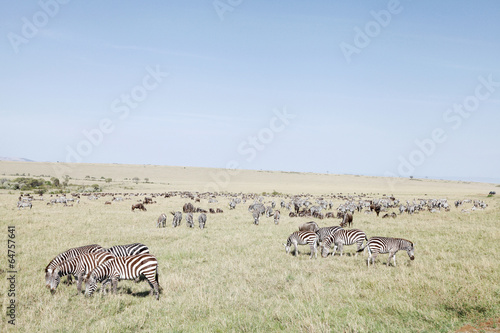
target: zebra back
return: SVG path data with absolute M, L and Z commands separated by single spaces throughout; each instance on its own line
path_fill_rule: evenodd
M 91 296 L 97 287 L 97 282 L 100 282 L 106 279 L 116 280 L 129 280 L 137 278 L 142 274 L 144 275 L 153 288 L 156 294 L 156 298 L 158 299 L 158 271 L 157 273 L 158 264 L 157 259 L 152 254 L 140 254 L 138 255 L 123 257 L 116 257 L 98 266 L 89 274 L 89 278 L 86 287 L 86 294 Z
M 139 243 L 134 243 L 132 244 L 122 245 L 118 245 L 110 247 L 111 248 L 106 249 L 107 252 L 111 253 L 117 257 L 123 257 L 136 255 L 141 254 L 149 253 L 149 250 L 147 246 L 143 244 Z
M 317 234 L 319 238 L 319 242 L 323 242 L 326 238 L 333 235 L 337 230 L 342 229 L 342 227 L 338 226 L 332 226 L 328 227 L 323 227 L 319 229 L 316 233 Z

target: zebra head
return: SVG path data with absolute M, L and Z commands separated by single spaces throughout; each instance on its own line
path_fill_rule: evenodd
M 50 290 L 52 294 L 54 294 L 60 282 L 61 277 L 60 277 L 58 268 L 56 269 L 53 274 L 50 283 Z
M 46 270 L 45 279 L 46 283 L 46 287 L 49 288 L 50 288 L 50 283 L 52 278 L 52 274 L 53 270 L 49 268 L 49 269 Z
M 407 248 L 406 250 L 408 255 L 411 260 L 414 260 L 415 259 L 414 254 L 414 247 L 413 243 L 410 242 L 410 244 Z
M 321 246 L 321 254 L 323 258 L 326 258 L 327 257 L 329 253 L 329 248 L 328 250 L 327 246 L 323 246 L 325 245 Z

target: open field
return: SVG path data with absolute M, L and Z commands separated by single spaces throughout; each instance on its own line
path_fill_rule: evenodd
M 498 185 L 430 180 L 390 180 L 375 177 L 245 171 L 234 174 L 227 170 L 153 166 L 0 162 L 0 177 L 11 179 L 23 174 L 31 177 L 68 175 L 73 186 L 100 183 L 104 192 L 141 193 L 131 199 L 104 205 L 112 196 L 91 200 L 83 197 L 71 207 L 47 204 L 51 194 L 45 193 L 43 201 L 34 201 L 32 209 L 17 210 L 16 205 L 20 191 L 0 190 L 0 216 L 3 244 L 7 244 L 7 226 L 16 226 L 16 329 L 22 332 L 77 331 L 240 332 L 453 332 L 466 325 L 490 321 L 493 328 L 500 316 L 500 209 L 498 196 L 486 197 L 489 191 L 498 191 Z M 414 215 L 403 214 L 394 219 L 383 219 L 372 214 L 355 213 L 353 227 L 365 231 L 368 236 L 403 237 L 414 242 L 416 260 L 410 261 L 404 250 L 397 254 L 397 267 L 386 267 L 387 255 L 380 255 L 374 267 L 366 268 L 366 253 L 354 257 L 355 246 L 345 246 L 346 255 L 309 260 L 309 247 L 301 246 L 297 257 L 286 255 L 282 245 L 299 224 L 314 220 L 321 226 L 339 225 L 339 219 L 318 220 L 310 217 L 289 217 L 287 209 L 281 209 L 281 222 L 276 226 L 271 218 L 261 217 L 261 225 L 255 226 L 247 208 L 251 201 L 237 205 L 236 210 L 228 210 L 229 198 L 219 193 L 216 203 L 209 203 L 205 195 L 198 203 L 181 195 L 153 198 L 157 202 L 147 206 L 147 211 L 131 212 L 130 205 L 153 193 L 176 191 L 202 191 L 206 190 L 222 192 L 263 194 L 275 192 L 276 196 L 262 195 L 264 202 L 290 200 L 292 195 L 307 194 L 312 203 L 320 196 L 334 203 L 333 210 L 346 201 L 337 195 L 365 193 L 367 199 L 393 195 L 402 201 L 417 199 L 447 198 L 452 211 L 435 213 L 424 211 Z M 147 282 L 120 281 L 117 295 L 86 297 L 76 294 L 76 285 L 61 284 L 53 296 L 45 287 L 43 270 L 51 259 L 68 248 L 95 243 L 106 247 L 135 242 L 146 243 L 159 262 L 160 301 L 150 296 Z M 188 202 L 205 209 L 222 208 L 223 214 L 209 214 L 206 229 L 187 229 L 184 218 L 180 227 L 172 229 L 170 212 L 180 210 Z M 461 209 L 471 209 L 470 202 L 456 209 L 452 202 L 462 199 L 483 200 L 489 205 L 486 209 L 462 213 Z M 4 247 L 0 277 L 7 289 L 7 251 Z M 9 297 L 3 297 L 1 327 L 8 328 L 6 313 Z M 156 229 L 156 220 L 162 212 L 168 215 L 167 228 Z M 106 184 L 102 178 L 113 178 Z M 137 183 L 130 180 L 135 177 L 141 180 Z

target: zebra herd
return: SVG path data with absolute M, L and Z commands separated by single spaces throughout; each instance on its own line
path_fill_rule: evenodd
M 405 250 L 411 260 L 414 260 L 414 245 L 411 241 L 400 238 L 394 238 L 374 236 L 368 239 L 364 231 L 357 229 L 344 229 L 340 226 L 335 226 L 319 228 L 315 222 L 311 221 L 300 226 L 298 231 L 292 233 L 284 244 L 286 255 L 290 252 L 292 245 L 294 246 L 294 255 L 298 255 L 298 245 L 309 245 L 311 251 L 310 258 L 317 257 L 317 251 L 319 246 L 323 258 L 327 257 L 332 244 L 334 247 L 332 257 L 339 250 L 341 257 L 343 254 L 343 247 L 345 246 L 356 244 L 358 248 L 354 255 L 367 249 L 369 257 L 367 263 L 369 267 L 371 261 L 373 266 L 376 257 L 381 253 L 389 253 L 387 264 L 388 267 L 392 258 L 394 262 L 394 266 L 396 266 L 396 253 L 401 250 Z M 363 245 L 365 239 L 367 243 Z
M 173 215 L 172 226 L 174 228 L 180 226 L 182 219 L 182 213 L 179 211 L 170 213 Z M 167 215 L 163 212 L 157 219 L 156 228 L 166 228 Z M 198 223 L 200 229 L 204 229 L 207 221 L 207 217 L 205 213 L 201 213 L 198 217 Z M 185 217 L 186 223 L 189 228 L 194 228 L 194 218 L 192 212 L 188 212 Z
M 45 269 L 45 273 L 46 287 L 50 289 L 52 294 L 55 292 L 63 276 L 68 276 L 69 281 L 71 276 L 77 277 L 77 290 L 80 295 L 82 283 L 86 283 L 85 295 L 90 296 L 94 293 L 97 288 L 97 283 L 102 281 L 101 292 L 104 294 L 107 285 L 111 283 L 112 292 L 116 294 L 117 284 L 119 280 L 136 280 L 143 275 L 151 286 L 151 293 L 154 293 L 157 300 L 159 299 L 158 268 L 157 258 L 149 253 L 149 249 L 146 245 L 139 243 L 133 243 L 134 244 L 112 246 L 106 249 L 97 244 L 88 245 L 70 249 L 61 253 L 51 260 Z

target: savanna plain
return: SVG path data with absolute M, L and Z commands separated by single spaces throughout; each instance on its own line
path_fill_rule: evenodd
M 465 326 L 478 327 L 485 322 L 491 323 L 482 331 L 497 331 L 500 314 L 500 260 L 499 195 L 488 196 L 489 192 L 500 190 L 497 184 L 474 183 L 420 179 L 391 179 L 350 175 L 333 175 L 172 167 L 147 165 L 75 164 L 20 162 L 0 162 L 0 177 L 12 181 L 22 175 L 47 180 L 67 174 L 66 189 L 49 190 L 29 208 L 17 209 L 19 195 L 34 192 L 8 189 L 0 189 L 0 218 L 3 246 L 0 273 L 3 296 L 1 318 L 2 331 L 14 329 L 21 332 L 137 332 L 455 332 Z M 299 255 L 286 254 L 282 243 L 303 223 L 314 220 L 320 227 L 338 225 L 340 220 L 309 217 L 289 217 L 289 210 L 280 207 L 281 201 L 289 202 L 297 195 L 315 204 L 318 198 L 333 202 L 332 213 L 349 198 L 367 200 L 395 197 L 402 202 L 424 199 L 446 199 L 452 208 L 432 213 L 426 210 L 410 215 L 392 208 L 378 216 L 356 211 L 352 227 L 363 230 L 369 238 L 373 236 L 401 237 L 411 240 L 415 246 L 415 261 L 410 261 L 405 251 L 397 252 L 397 266 L 387 266 L 387 254 L 379 255 L 374 266 L 366 267 L 367 252 L 355 256 L 356 245 L 344 246 L 344 256 L 309 259 L 309 246 L 299 246 Z M 44 267 L 58 254 L 70 248 L 96 243 L 107 247 L 136 242 L 145 243 L 158 260 L 160 295 L 159 302 L 149 295 L 150 288 L 147 282 L 119 281 L 117 294 L 86 296 L 77 293 L 76 284 L 61 283 L 53 295 L 45 288 Z M 8 324 L 7 236 L 9 226 L 16 226 L 16 326 Z M 186 202 L 207 210 L 221 208 L 223 213 L 209 214 L 205 229 L 187 227 L 184 216 L 180 227 L 172 228 L 172 211 L 181 211 Z M 250 195 L 268 205 L 275 201 L 282 215 L 276 226 L 272 218 L 262 217 L 256 226 L 248 209 L 253 199 L 237 204 L 235 209 L 229 210 L 229 200 Z M 99 200 L 89 200 L 87 195 L 68 206 L 46 203 L 68 190 L 67 197 L 78 191 L 94 189 L 98 188 Z M 484 209 L 472 210 L 472 202 L 456 208 L 453 202 L 465 199 L 484 201 L 488 206 Z M 131 211 L 131 205 L 152 196 L 155 203 L 146 205 L 147 211 Z M 167 214 L 167 227 L 157 229 L 156 222 L 161 213 Z M 381 219 L 382 214 L 397 212 L 397 217 Z M 186 196 L 186 192 L 200 198 L 199 203 Z M 124 197 L 124 201 L 112 201 L 113 195 Z

